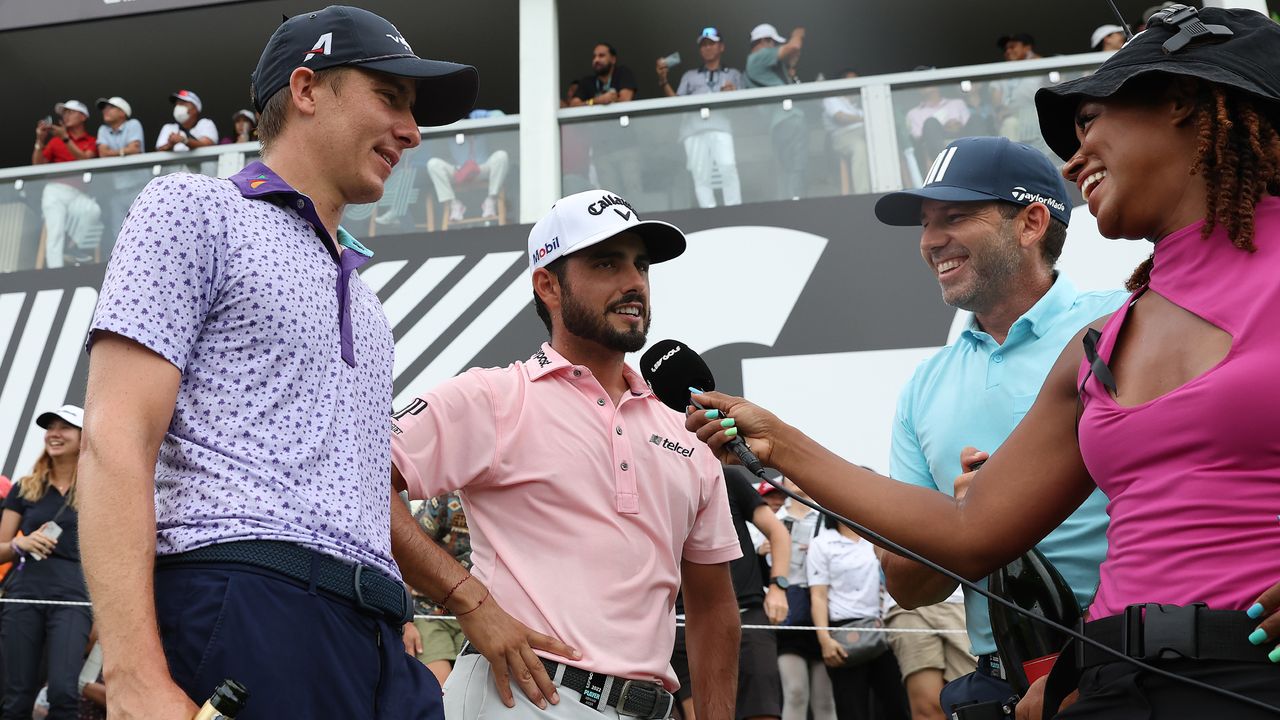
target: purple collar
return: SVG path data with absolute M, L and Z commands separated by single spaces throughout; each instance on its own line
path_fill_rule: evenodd
M 260 161 L 254 161 L 229 178 L 245 198 L 266 200 L 292 210 L 310 224 L 339 269 L 336 286 L 336 291 L 339 303 L 339 319 L 342 357 L 351 368 L 356 366 L 351 319 L 349 286 L 352 272 L 367 262 L 373 253 L 342 228 L 338 227 L 338 241 L 348 252 L 338 253 L 333 238 L 320 220 L 311 199 L 296 190 Z

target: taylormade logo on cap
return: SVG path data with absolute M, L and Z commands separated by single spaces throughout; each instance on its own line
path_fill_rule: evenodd
M 1016 186 L 1011 193 L 1014 200 L 1023 203 L 1040 202 L 1054 209 L 1065 212 L 1067 208 L 1065 204 L 1051 197 L 1044 196 L 1038 193 L 1028 191 L 1025 187 Z

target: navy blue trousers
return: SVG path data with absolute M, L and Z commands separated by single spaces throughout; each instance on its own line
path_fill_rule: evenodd
M 228 677 L 246 686 L 251 697 L 237 720 L 276 720 L 280 718 L 402 720 L 443 720 L 441 689 L 427 668 L 404 651 L 400 625 L 358 611 L 353 605 L 274 574 L 239 565 L 204 565 L 196 567 L 159 568 L 155 577 L 156 611 L 162 642 L 173 680 L 198 704 L 205 702 L 219 683 Z

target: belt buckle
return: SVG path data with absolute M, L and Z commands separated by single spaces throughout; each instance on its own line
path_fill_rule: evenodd
M 364 564 L 356 563 L 353 578 L 354 598 L 358 608 L 365 611 L 377 614 L 383 614 L 382 610 L 368 604 L 365 600 L 361 585 L 362 574 L 364 570 Z
M 623 685 L 616 710 L 621 715 L 642 718 L 646 720 L 664 720 L 670 717 L 674 704 L 674 696 L 653 683 L 644 681 L 626 680 Z M 659 714 L 659 703 L 662 695 L 666 695 L 666 708 Z M 638 696 L 633 704 L 633 691 L 637 691 Z M 637 704 L 645 704 L 643 708 L 636 707 Z
M 1127 606 L 1124 615 L 1124 635 L 1122 640 L 1124 653 L 1130 657 L 1142 660 L 1175 659 L 1180 657 L 1191 659 L 1198 657 L 1198 638 L 1197 611 L 1207 606 L 1201 602 L 1183 606 L 1148 603 Z

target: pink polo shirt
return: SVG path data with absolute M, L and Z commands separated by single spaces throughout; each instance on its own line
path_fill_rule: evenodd
M 684 428 L 683 417 L 660 403 L 634 369 L 624 368 L 630 390 L 615 407 L 587 367 L 573 365 L 545 344 L 531 359 L 502 368 L 473 369 L 423 395 L 393 420 L 392 459 L 407 481 L 410 496 L 418 500 L 460 489 L 471 531 L 473 571 L 507 612 L 535 630 L 557 637 L 584 653 L 579 667 L 622 677 L 659 681 L 672 691 L 679 686 L 669 664 L 675 633 L 674 609 L 682 558 L 700 564 L 719 564 L 740 557 L 720 465 L 705 446 Z

